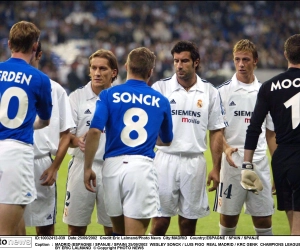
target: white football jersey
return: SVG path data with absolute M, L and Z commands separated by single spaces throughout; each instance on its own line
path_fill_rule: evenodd
M 73 119 L 77 127 L 70 132 L 74 134 L 78 137 L 83 135 L 89 131 L 90 125 L 92 119 L 94 115 L 97 100 L 99 100 L 99 96 L 92 91 L 91 82 L 82 87 L 77 89 L 69 95 L 69 99 L 71 107 Z M 103 155 L 104 153 L 106 136 L 104 131 L 101 135 L 98 149 L 95 155 L 94 160 L 103 160 Z M 69 148 L 68 153 L 74 156 L 84 159 L 84 153 L 78 148 Z
M 162 152 L 173 154 L 185 154 L 187 155 L 203 153 L 207 148 L 207 143 L 206 136 L 207 130 L 215 130 L 223 128 L 227 125 L 224 119 L 224 112 L 220 96 L 218 90 L 213 85 L 197 76 L 197 83 L 187 92 L 178 82 L 175 74 L 171 77 L 155 82 L 152 86 L 152 88 L 158 91 L 168 98 L 171 106 L 173 125 L 173 133 L 174 137 L 172 143 L 169 147 L 158 147 Z
M 226 121 L 228 122 L 229 126 L 225 128 L 224 135 L 226 140 L 228 144 L 232 147 L 238 148 L 238 152 L 243 158 L 244 154 L 244 146 L 246 135 L 246 131 L 250 123 L 250 121 L 255 105 L 257 97 L 257 94 L 261 85 L 261 83 L 257 81 L 256 75 L 253 84 L 245 84 L 238 81 L 235 73 L 232 78 L 222 84 L 218 87 L 226 113 Z M 270 130 L 274 131 L 274 127 L 271 116 L 268 114 L 262 126 L 262 132 L 259 137 L 258 143 L 254 155 L 254 161 L 261 160 L 266 154 L 267 145 L 265 135 L 266 127 Z
M 51 87 L 52 105 L 53 105 L 51 117 L 49 126 L 42 129 L 36 130 L 34 132 L 34 157 L 37 158 L 50 154 L 55 156 L 57 151 L 60 139 L 60 133 L 76 126 L 74 122 L 71 114 L 71 110 L 67 94 L 63 87 L 58 83 L 50 79 Z

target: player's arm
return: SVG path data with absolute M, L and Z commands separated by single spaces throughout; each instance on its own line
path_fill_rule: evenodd
M 275 131 L 269 130 L 267 127 L 266 130 L 266 139 L 268 146 L 269 151 L 271 156 L 273 156 L 273 154 L 277 147 L 276 139 L 276 135 Z
M 262 107 L 263 103 L 264 102 L 260 102 L 258 97 L 256 104 L 253 114 L 250 121 L 250 125 L 248 127 L 245 141 L 244 152 L 244 161 L 242 165 L 241 178 L 241 184 L 244 189 L 254 192 L 256 194 L 258 194 L 258 190 L 262 190 L 262 185 L 260 179 L 254 171 L 255 164 L 252 164 L 255 149 L 257 148 L 258 138 L 261 132 L 261 126 L 265 117 L 267 113 L 266 107 Z M 260 91 L 263 88 L 261 87 Z
M 273 156 L 273 154 L 277 147 L 276 139 L 276 135 L 275 131 L 269 130 L 267 127 L 266 130 L 266 138 L 268 146 L 269 151 L 271 156 Z M 276 195 L 276 190 L 274 181 L 273 180 L 272 187 L 272 194 L 275 195 Z
M 50 123 L 50 119 L 46 120 L 44 120 L 42 119 L 38 116 L 37 115 L 35 121 L 33 125 L 35 131 L 36 130 L 41 129 L 49 125 Z
M 164 118 L 161 125 L 157 139 L 156 144 L 158 146 L 170 146 L 173 139 L 173 123 L 172 119 L 170 103 L 166 97 L 163 97 L 163 99 L 165 103 L 163 106 L 165 107 Z
M 95 174 L 92 170 L 92 166 L 97 149 L 98 149 L 101 132 L 99 129 L 95 128 L 90 128 L 87 134 L 86 139 L 85 161 L 84 164 L 84 182 L 86 189 L 92 192 L 96 191 L 92 188 L 90 180 L 91 181 L 92 179 L 93 186 L 96 187 L 96 178 Z
M 70 142 L 69 147 L 71 148 L 75 148 L 79 147 L 83 153 L 85 149 L 85 143 L 86 133 L 80 136 L 77 136 L 76 137 L 78 124 L 80 119 L 78 113 L 79 107 L 80 105 L 78 100 L 79 100 L 82 98 L 79 93 L 75 91 L 76 92 L 72 92 L 69 96 L 69 102 L 71 109 L 71 113 L 73 118 L 74 124 L 75 122 L 76 127 L 72 128 L 70 132 L 71 134 Z
M 171 144 L 171 142 L 167 142 L 167 143 L 162 142 L 160 137 L 158 136 L 156 143 L 157 146 L 170 146 Z
M 238 148 L 234 148 L 229 145 L 226 140 L 224 134 L 224 128 L 222 128 L 223 138 L 223 152 L 225 153 L 227 162 L 228 162 L 230 166 L 237 168 L 237 167 L 232 158 L 232 155 L 233 153 L 238 151 Z
M 70 142 L 69 147 L 74 148 L 75 148 L 79 147 L 82 152 L 85 152 L 85 144 L 87 133 L 86 133 L 83 135 L 78 137 L 74 134 L 71 133 L 70 136 Z
M 221 166 L 221 161 L 223 149 L 223 132 L 222 128 L 217 130 L 210 130 L 209 135 L 210 143 L 210 147 L 212 158 L 213 167 L 211 171 L 208 176 L 207 183 L 208 187 L 209 185 L 210 187 L 211 181 L 213 181 L 213 186 L 207 190 L 210 191 L 208 192 L 216 190 L 219 184 L 219 177 Z
M 70 140 L 70 133 L 68 128 L 67 130 L 60 133 L 60 140 L 56 156 L 50 167 L 45 170 L 41 176 L 40 180 L 46 179 L 41 183 L 41 185 L 46 186 L 51 186 L 56 181 L 57 173 L 64 158 L 68 149 Z
M 36 118 L 34 122 L 33 127 L 35 130 L 44 128 L 50 124 L 50 120 L 52 111 L 52 100 L 50 79 L 45 75 L 41 73 L 41 78 L 43 83 L 41 85 L 40 91 L 39 91 L 37 96 L 38 96 L 36 104 L 36 111 L 37 113 Z
M 244 161 L 252 163 L 254 152 L 257 146 L 259 135 L 261 134 L 262 130 L 261 128 L 264 121 L 268 113 L 268 106 L 267 99 L 268 99 L 265 95 L 266 90 L 265 89 L 265 85 L 263 84 L 259 90 L 257 97 L 257 99 L 253 113 L 246 133 L 245 146 L 244 145 L 245 152 L 244 157 Z
M 96 186 L 96 175 L 92 169 L 92 166 L 97 149 L 98 150 L 100 138 L 101 134 L 105 127 L 109 115 L 108 110 L 106 105 L 107 95 L 107 91 L 102 91 L 100 94 L 100 99 L 96 103 L 96 107 L 95 111 L 94 116 L 91 122 L 90 128 L 87 133 L 85 142 L 86 148 L 85 152 L 84 173 L 84 185 L 88 191 L 95 192 L 91 184 L 92 183 L 95 188 Z

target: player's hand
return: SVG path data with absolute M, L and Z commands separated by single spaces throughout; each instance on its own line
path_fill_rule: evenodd
M 57 170 L 52 164 L 49 168 L 44 171 L 40 178 L 40 180 L 42 180 L 44 181 L 40 184 L 43 186 L 51 186 L 55 183 L 57 175 Z
M 85 152 L 85 144 L 87 133 L 85 133 L 85 134 L 79 137 L 78 140 L 78 146 L 82 152 Z
M 230 147 L 226 148 L 224 152 L 226 156 L 226 159 L 229 165 L 233 167 L 238 168 L 238 167 L 234 162 L 232 158 L 232 155 L 233 153 L 238 151 L 238 148 L 235 148 Z
M 219 176 L 220 172 L 219 174 L 219 171 L 215 168 L 214 167 L 208 175 L 207 182 L 207 186 L 210 186 L 211 185 L 211 181 L 213 181 L 213 186 L 208 189 L 209 192 L 216 190 L 219 184 L 220 179 Z
M 249 162 L 243 162 L 241 174 L 241 181 L 240 183 L 243 188 L 254 193 L 258 195 L 258 191 L 262 191 L 263 190 L 263 186 L 261 181 L 260 179 L 254 171 L 253 168 L 253 164 Z
M 274 181 L 273 180 L 272 187 L 272 195 L 276 195 L 276 189 Z
M 96 185 L 96 176 L 95 172 L 91 169 L 84 169 L 84 184 L 87 190 L 91 192 L 95 192 L 94 188 L 92 188 L 97 186 Z M 91 186 L 93 185 L 93 187 Z

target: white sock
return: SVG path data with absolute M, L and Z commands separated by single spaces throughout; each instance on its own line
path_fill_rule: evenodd
M 254 226 L 255 232 L 256 230 L 256 235 L 263 235 L 261 236 L 266 235 L 273 235 L 272 231 L 272 227 L 268 228 L 255 228 Z
M 236 235 L 236 227 L 232 228 L 228 228 L 223 226 L 219 223 L 220 231 L 219 230 L 219 235 Z
M 148 234 L 149 236 L 153 236 L 153 233 L 152 235 L 150 231 Z

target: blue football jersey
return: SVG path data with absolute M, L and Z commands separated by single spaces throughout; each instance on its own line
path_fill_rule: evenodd
M 90 128 L 96 128 L 102 131 L 105 126 L 106 134 L 106 142 L 104 158 L 112 157 L 122 155 L 141 155 L 153 158 L 155 157 L 154 148 L 158 134 L 162 141 L 166 143 L 172 141 L 173 137 L 171 111 L 169 101 L 164 96 L 147 85 L 146 82 L 137 80 L 128 80 L 123 84 L 106 89 L 100 93 L 100 100 L 97 101 L 95 114 L 92 120 Z
M 24 60 L 16 58 L 11 58 L 4 62 L 0 63 L 0 140 L 9 139 L 14 139 L 26 143 L 33 144 L 33 124 L 37 114 L 41 119 L 46 120 L 50 119 L 52 108 L 51 90 L 50 79 L 43 73 L 30 65 Z

